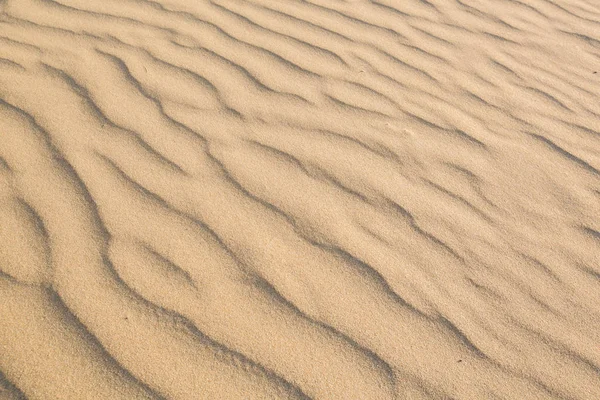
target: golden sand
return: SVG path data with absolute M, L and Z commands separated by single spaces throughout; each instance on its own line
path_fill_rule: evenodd
M 600 399 L 600 2 L 591 0 L 0 0 L 0 399 L 343 399 L 508 399 Z

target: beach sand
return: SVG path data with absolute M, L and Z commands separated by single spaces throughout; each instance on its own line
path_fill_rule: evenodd
M 0 0 L 0 399 L 365 399 L 600 399 L 600 2 L 587 0 Z

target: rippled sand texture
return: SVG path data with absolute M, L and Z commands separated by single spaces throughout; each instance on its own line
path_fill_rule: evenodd
M 600 399 L 600 4 L 595 0 L 212 0 L 0 0 L 0 399 Z

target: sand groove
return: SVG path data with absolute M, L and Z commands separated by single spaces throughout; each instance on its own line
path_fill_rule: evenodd
M 600 399 L 600 7 L 592 0 L 285 0 L 0 0 L 0 399 L 308 399 Z

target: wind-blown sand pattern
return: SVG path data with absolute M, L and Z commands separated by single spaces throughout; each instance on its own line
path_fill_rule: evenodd
M 592 0 L 5 0 L 0 1 L 0 399 L 600 399 L 600 72 L 600 3 Z

